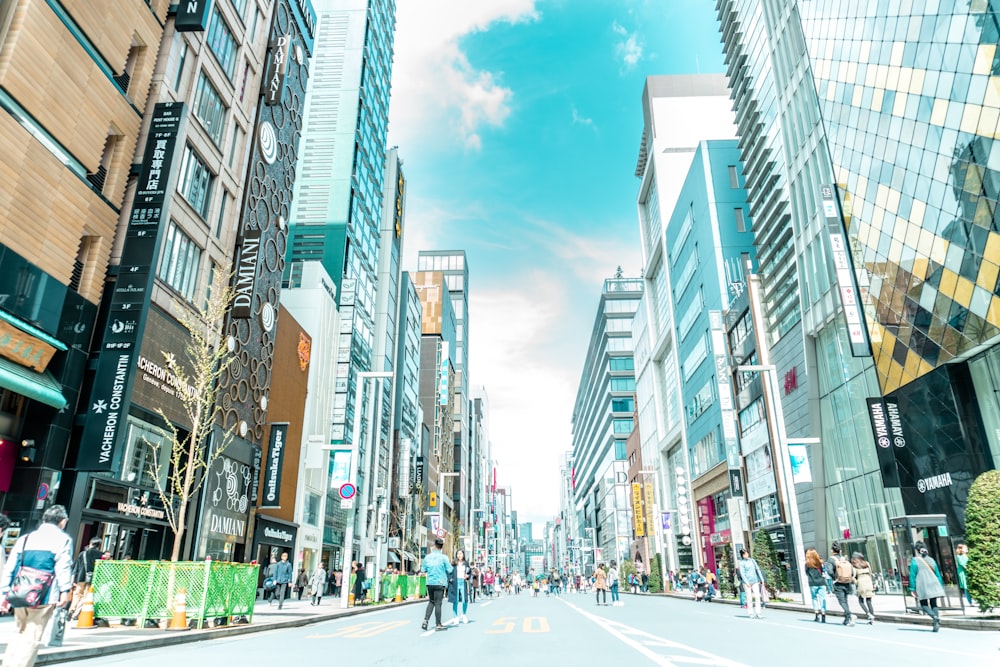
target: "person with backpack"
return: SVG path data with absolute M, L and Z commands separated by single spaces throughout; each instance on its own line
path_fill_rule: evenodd
M 740 557 L 737 564 L 738 571 L 747 599 L 747 606 L 750 612 L 750 618 L 762 619 L 761 609 L 763 590 L 766 580 L 762 571 L 755 559 L 751 558 L 746 548 L 741 548 Z
M 849 559 L 842 555 L 839 543 L 834 542 L 831 547 L 832 554 L 826 563 L 826 570 L 833 581 L 833 587 L 834 593 L 844 613 L 843 625 L 850 627 L 855 625 L 854 617 L 849 606 L 849 597 L 855 582 L 855 570 Z
M 915 554 L 911 561 L 909 571 L 909 584 L 911 593 L 919 602 L 921 609 L 932 618 L 932 632 L 938 632 L 940 627 L 940 619 L 937 607 L 937 598 L 945 596 L 942 577 L 938 566 L 934 559 L 928 555 L 928 550 L 924 542 L 919 541 L 914 544 Z
M 28 667 L 34 665 L 44 631 L 57 607 L 64 607 L 71 602 L 73 547 L 72 540 L 64 531 L 68 516 L 64 505 L 53 505 L 44 512 L 39 528 L 17 539 L 5 563 L 0 580 L 0 593 L 4 598 L 4 603 L 14 608 L 16 630 L 7 644 L 3 660 L 4 667 Z
M 73 578 L 74 586 L 71 605 L 69 611 L 69 618 L 76 620 L 85 595 L 87 586 L 91 584 L 96 562 L 101 560 L 102 554 L 100 548 L 101 538 L 95 537 L 89 541 L 87 549 L 81 552 L 74 563 L 73 570 Z
M 855 569 L 855 576 L 857 584 L 857 595 L 860 606 L 863 612 L 867 612 L 868 624 L 873 626 L 875 615 L 872 603 L 872 599 L 874 595 L 874 583 L 872 571 L 870 565 L 861 553 L 855 551 L 852 555 L 852 564 Z

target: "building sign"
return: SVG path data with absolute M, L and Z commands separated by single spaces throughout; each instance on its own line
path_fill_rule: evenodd
M 0 356 L 40 373 L 44 371 L 56 351 L 55 347 L 27 333 L 5 321 L 0 320 Z
M 128 411 L 138 343 L 142 338 L 154 276 L 153 269 L 158 253 L 162 229 L 166 226 L 168 193 L 172 192 L 173 170 L 176 143 L 185 114 L 185 106 L 181 101 L 155 104 L 135 195 L 125 236 L 118 275 L 112 293 L 89 400 L 85 405 L 86 411 L 76 469 L 88 471 L 113 471 L 120 439 L 120 430 Z
M 745 458 L 747 477 L 746 487 L 748 500 L 753 501 L 776 492 L 776 482 L 773 467 L 770 447 L 762 447 L 753 452 Z
M 166 513 L 164 509 L 122 502 L 118 502 L 116 508 L 119 513 L 136 517 L 151 518 L 159 520 L 166 520 Z
M 417 456 L 416 461 L 414 480 L 415 485 L 422 485 L 424 481 L 424 458 L 421 456 Z
M 207 475 L 202 525 L 203 538 L 218 539 L 229 542 L 245 543 L 250 505 L 249 495 L 253 476 L 251 466 L 221 454 L 215 458 Z
M 884 486 L 888 488 L 897 488 L 901 485 L 894 451 L 895 447 L 905 448 L 906 442 L 903 432 L 898 403 L 893 398 L 869 397 L 866 401 L 876 447 L 876 452 L 882 476 Z
M 439 405 L 444 406 L 448 405 L 449 393 L 449 344 L 446 340 L 440 343 L 439 392 Z
M 331 468 L 330 485 L 330 489 L 338 489 L 345 484 L 350 483 L 350 468 L 352 457 L 352 453 L 350 449 L 336 449 L 331 452 L 330 470 Z
M 742 479 L 742 473 L 740 469 L 729 469 L 730 485 L 731 496 L 740 498 L 744 496 L 744 489 Z
M 243 233 L 235 259 L 235 282 L 231 312 L 234 319 L 248 319 L 253 316 L 252 305 L 260 255 L 261 233 L 259 229 L 246 229 Z
M 212 4 L 212 0 L 180 0 L 177 4 L 177 10 L 175 18 L 175 28 L 177 32 L 185 32 L 206 31 L 209 14 L 209 10 Z
M 797 377 L 797 369 L 794 365 L 790 370 L 785 373 L 783 386 L 785 395 L 789 395 L 798 388 Z
M 307 370 L 310 360 L 311 354 L 311 338 L 301 331 L 299 333 L 299 341 L 297 347 L 297 353 L 299 362 L 300 370 L 305 371 Z
M 807 446 L 804 444 L 789 444 L 788 447 L 793 484 L 808 483 L 812 483 L 811 469 L 808 456 Z
M 269 446 L 265 465 L 263 499 L 260 505 L 261 508 L 280 508 L 280 488 L 288 424 L 284 423 L 271 424 Z
M 632 496 L 634 532 L 637 537 L 643 537 L 645 534 L 645 523 L 642 502 L 642 485 L 637 482 L 632 483 Z
M 647 530 L 651 532 L 655 530 L 656 520 L 654 509 L 655 508 L 653 483 L 648 481 L 644 483 L 644 498 L 646 514 L 646 520 Z
M 856 357 L 871 356 L 870 342 L 864 316 L 863 304 L 861 300 L 848 239 L 845 233 L 841 214 L 834 187 L 829 185 L 825 185 L 820 188 L 826 225 L 831 246 L 832 256 L 837 278 L 837 285 L 843 310 L 847 324 L 852 355 Z
M 951 486 L 953 483 L 951 473 L 944 473 L 921 479 L 917 481 L 917 489 L 922 494 L 927 492 Z
M 413 473 L 411 469 L 411 440 L 408 438 L 401 438 L 400 440 L 398 485 L 397 494 L 400 498 L 408 497 L 413 483 L 412 477 Z
M 733 401 L 732 378 L 728 355 L 728 347 L 722 312 L 713 309 L 709 314 L 712 348 L 719 401 L 721 412 L 721 422 L 728 469 L 739 469 L 739 443 L 736 426 L 737 419 Z
M 291 39 L 290 35 L 284 34 L 278 36 L 276 40 L 270 47 L 271 59 L 263 81 L 264 104 L 269 106 L 280 105 L 283 101 L 285 77 L 287 69 Z

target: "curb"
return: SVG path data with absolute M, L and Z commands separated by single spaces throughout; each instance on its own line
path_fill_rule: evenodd
M 993 631 L 1000 630 L 1000 618 L 996 617 L 983 618 L 967 617 L 951 617 L 942 615 L 940 619 L 942 628 L 982 631 Z M 898 612 L 879 614 L 876 610 L 876 623 L 888 623 L 925 626 L 929 628 L 932 624 L 931 619 L 921 614 L 902 614 Z M 814 613 L 812 609 L 797 604 L 777 602 L 768 602 L 766 608 L 800 613 L 808 615 Z M 659 593 L 658 596 L 691 601 L 690 595 L 673 593 Z M 739 604 L 738 600 L 715 597 L 712 602 L 735 606 Z M 844 614 L 842 610 L 828 608 L 825 614 L 829 617 L 843 618 Z M 853 614 L 859 618 L 858 614 Z
M 301 627 L 354 616 L 426 602 L 424 598 L 375 606 L 349 608 L 338 612 L 308 617 L 266 622 L 258 624 L 235 625 L 173 633 L 166 633 L 158 637 L 146 637 L 132 641 L 67 649 L 40 649 L 35 665 L 49 665 L 108 655 L 125 653 L 231 637 L 269 631 Z

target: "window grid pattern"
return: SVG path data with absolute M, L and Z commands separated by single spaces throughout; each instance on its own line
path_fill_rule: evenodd
M 172 220 L 166 232 L 159 268 L 158 276 L 161 280 L 189 301 L 193 301 L 197 282 L 198 270 L 201 257 L 201 250 L 194 241 L 180 230 Z

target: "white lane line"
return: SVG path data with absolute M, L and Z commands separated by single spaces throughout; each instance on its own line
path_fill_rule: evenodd
M 492 604 L 492 601 L 488 601 L 483 603 L 480 605 L 482 609 L 483 608 Z
M 437 631 L 432 629 L 421 634 L 421 637 L 427 637 L 436 633 Z
M 738 663 L 682 644 L 661 638 L 655 636 L 617 622 L 613 622 L 588 612 L 565 600 L 561 600 L 568 606 L 596 624 L 620 641 L 631 647 L 661 667 L 677 667 L 672 660 L 687 661 L 681 656 L 666 657 L 651 650 L 638 641 L 626 636 L 625 632 L 660 642 L 666 648 L 679 649 L 695 654 L 705 661 L 698 663 L 712 665 L 719 667 L 749 667 L 742 663 Z M 617 629 L 613 625 L 622 628 L 624 632 Z

